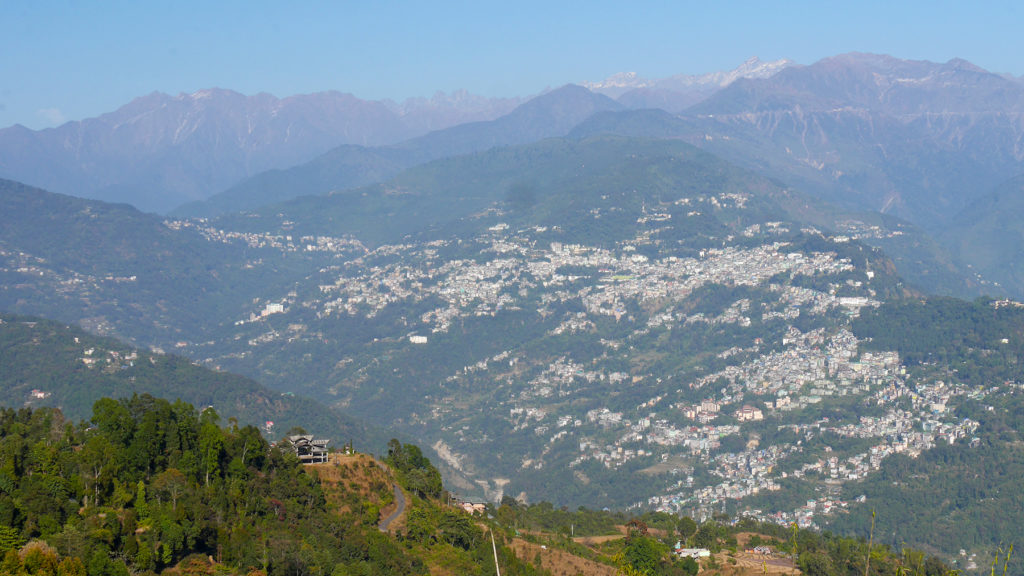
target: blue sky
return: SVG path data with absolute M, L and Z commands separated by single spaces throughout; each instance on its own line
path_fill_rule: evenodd
M 109 112 L 139 96 L 155 91 L 174 94 L 218 86 L 249 94 L 266 91 L 279 97 L 333 89 L 369 99 L 412 97 L 459 89 L 490 96 L 524 96 L 567 83 L 602 79 L 616 72 L 631 71 L 653 78 L 730 69 L 753 55 L 765 60 L 789 58 L 803 64 L 848 51 L 884 53 L 903 58 L 942 61 L 958 56 L 995 72 L 1024 75 L 1024 9 L 1011 2 L 988 2 L 975 7 L 966 2 L 921 1 L 801 2 L 691 2 L 682 0 L 659 2 L 419 2 L 283 2 L 106 1 L 0 0 L 0 128 L 19 123 L 35 129 Z

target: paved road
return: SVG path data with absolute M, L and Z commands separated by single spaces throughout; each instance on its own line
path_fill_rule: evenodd
M 382 532 L 386 532 L 391 523 L 404 512 L 407 502 L 404 494 L 397 483 L 394 486 L 394 497 L 397 504 L 396 510 L 386 518 L 381 521 L 379 525 L 379 530 Z

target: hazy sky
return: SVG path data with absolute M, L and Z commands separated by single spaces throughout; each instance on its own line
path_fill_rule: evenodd
M 996 72 L 1024 75 L 1024 10 L 1015 2 L 946 2 L 935 0 L 744 2 L 687 1 L 641 2 L 538 2 L 521 0 L 502 2 L 279 1 L 197 2 L 191 0 L 103 1 L 0 0 L 0 128 L 19 123 L 35 129 L 109 112 L 137 97 L 155 91 L 177 94 L 212 87 L 228 88 L 247 94 L 266 92 L 279 96 L 335 89 L 369 99 L 423 96 L 460 89 L 491 96 L 524 96 L 571 82 L 598 80 L 626 70 L 653 78 L 730 69 L 753 55 L 765 60 L 789 58 L 803 64 L 849 51 L 884 53 L 903 58 L 943 62 L 957 56 Z

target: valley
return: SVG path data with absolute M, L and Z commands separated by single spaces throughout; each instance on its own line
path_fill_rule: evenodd
M 463 110 L 440 94 L 434 106 L 347 102 L 359 110 L 376 110 L 393 130 L 374 132 L 371 119 L 337 148 L 327 142 L 338 127 L 328 121 L 288 152 L 272 121 L 260 152 L 277 159 L 189 177 L 172 196 L 136 173 L 122 185 L 148 188 L 137 205 L 161 208 L 165 216 L 0 180 L 0 359 L 4 364 L 2 400 L 14 408 L 58 407 L 72 422 L 113 397 L 139 407 L 160 397 L 228 412 L 236 425 L 258 427 L 270 440 L 305 427 L 413 467 L 395 476 L 375 472 L 373 502 L 359 522 L 373 528 L 379 508 L 403 494 L 394 482 L 439 506 L 442 476 L 452 498 L 489 501 L 512 550 L 571 567 L 613 571 L 625 544 L 595 542 L 589 553 L 572 540 L 576 524 L 543 527 L 544 541 L 518 533 L 516 521 L 556 509 L 585 518 L 589 509 L 665 523 L 668 539 L 678 518 L 748 527 L 773 534 L 780 548 L 789 529 L 852 534 L 895 550 L 907 543 L 974 571 L 1024 518 L 1013 482 L 1023 471 L 1024 327 L 1018 239 L 1023 84 L 956 60 L 940 64 L 849 53 L 806 66 L 751 60 L 730 74 L 648 81 L 634 75 L 549 90 L 530 100 L 474 98 Z M 402 515 L 391 533 L 454 574 L 488 551 L 470 521 L 430 508 L 453 525 L 416 535 L 418 516 Z M 173 119 L 181 105 L 213 117 L 220 98 L 247 103 L 255 119 L 287 113 L 298 101 L 199 92 L 174 98 L 151 95 Z M 70 169 L 47 180 L 81 196 L 108 196 L 68 188 Z M 205 153 L 211 162 L 240 153 L 229 146 Z M 193 165 L 202 153 L 153 162 Z M 118 115 L 77 126 L 99 132 Z M 448 537 L 461 552 L 432 547 Z M 344 513 L 361 514 L 354 499 Z

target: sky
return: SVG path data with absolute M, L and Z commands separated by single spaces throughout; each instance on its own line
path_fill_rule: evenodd
M 348 92 L 365 99 L 424 97 L 460 89 L 487 96 L 527 96 L 568 83 L 601 80 L 617 72 L 633 71 L 648 79 L 732 69 L 753 55 L 765 60 L 787 58 L 803 64 L 850 51 L 882 53 L 902 58 L 944 62 L 957 56 L 994 72 L 1024 75 L 1024 8 L 1020 2 L 947 2 L 942 0 L 832 1 L 639 1 L 489 2 L 308 0 L 301 2 L 157 0 L 110 1 L 0 0 L 0 128 L 19 123 L 35 130 L 99 115 L 155 91 L 178 95 L 216 86 L 248 94 L 267 92 L 279 97 L 329 90 Z

